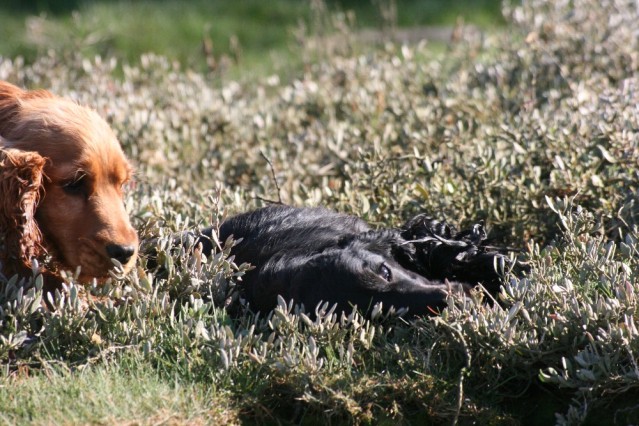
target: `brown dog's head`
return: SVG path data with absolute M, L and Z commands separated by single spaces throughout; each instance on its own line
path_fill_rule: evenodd
M 40 182 L 33 181 L 30 185 L 40 184 L 38 195 L 33 197 L 35 212 L 32 227 L 41 231 L 43 238 L 42 245 L 62 267 L 73 269 L 81 267 L 81 278 L 106 277 L 112 266 L 111 258 L 115 258 L 128 270 L 133 266 L 137 254 L 138 238 L 130 223 L 123 204 L 123 185 L 131 178 L 131 169 L 114 134 L 106 122 L 93 111 L 68 100 L 57 97 L 46 91 L 26 91 L 5 82 L 0 82 L 0 149 L 4 150 L 5 163 L 0 168 L 2 176 L 11 175 L 10 168 L 16 165 L 15 159 L 20 157 L 19 152 L 24 153 L 17 165 L 23 165 L 40 156 L 38 163 L 44 175 Z M 16 195 L 5 192 L 14 190 L 8 184 L 0 187 L 0 199 L 7 200 Z M 39 233 L 18 227 L 19 238 L 34 238 Z M 36 250 L 26 250 L 19 255 L 24 259 L 38 254 Z M 8 215 L 15 206 L 4 206 L 0 214 Z M 6 234 L 12 230 L 0 230 Z M 10 243 L 12 237 L 4 239 Z M 18 207 L 24 211 L 24 204 Z

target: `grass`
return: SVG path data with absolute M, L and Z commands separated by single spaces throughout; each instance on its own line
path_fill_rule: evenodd
M 639 146 L 635 129 L 639 128 L 638 25 L 633 6 L 581 0 L 574 2 L 526 2 L 507 18 L 506 31 L 481 35 L 466 28 L 437 56 L 424 44 L 359 44 L 355 30 L 330 13 L 315 18 L 326 26 L 306 30 L 291 51 L 293 71 L 256 75 L 252 80 L 212 79 L 210 73 L 185 68 L 172 58 L 149 54 L 124 65 L 108 56 L 88 59 L 73 41 L 24 61 L 0 58 L 0 77 L 25 87 L 45 87 L 95 108 L 111 125 L 137 170 L 136 182 L 127 192 L 126 207 L 141 238 L 154 238 L 167 272 L 162 277 L 147 269 L 143 255 L 138 268 L 101 286 L 69 280 L 49 310 L 38 304 L 42 293 L 37 278 L 20 282 L 0 277 L 0 420 L 9 423 L 166 423 L 401 424 L 567 424 L 638 423 L 639 285 Z M 410 321 L 390 315 L 365 320 L 355 312 L 340 318 L 321 306 L 314 321 L 284 300 L 272 313 L 256 316 L 245 310 L 237 296 L 244 268 L 229 258 L 229 249 L 210 257 L 166 250 L 170 234 L 212 223 L 280 197 L 289 205 L 320 205 L 356 215 L 375 225 L 394 226 L 415 213 L 426 212 L 462 225 L 484 219 L 491 240 L 517 248 L 530 269 L 523 275 L 508 274 L 496 304 L 487 304 L 482 293 L 452 298 L 442 315 Z
M 4 424 L 123 424 L 212 424 L 228 424 L 237 422 L 234 412 L 228 409 L 229 400 L 204 385 L 183 382 L 178 379 L 160 377 L 150 365 L 130 358 L 71 371 L 63 364 L 53 363 L 33 375 L 24 372 L 4 381 L 0 391 L 0 421 Z
M 13 2 L 0 7 L 0 25 L 7 35 L 0 40 L 0 54 L 9 57 L 23 55 L 31 60 L 48 49 L 70 46 L 92 56 L 97 54 L 135 63 L 142 53 L 152 52 L 176 59 L 187 65 L 201 71 L 210 68 L 213 57 L 219 67 L 245 70 L 245 74 L 263 75 L 275 69 L 285 68 L 295 57 L 290 53 L 296 42 L 293 32 L 303 23 L 311 24 L 316 15 L 311 2 L 284 0 L 261 1 L 253 0 L 238 2 L 191 0 L 187 3 L 173 0 L 113 1 L 96 1 L 37 2 L 33 3 Z M 431 25 L 452 25 L 460 15 L 468 22 L 490 27 L 501 20 L 498 0 L 484 0 L 480 2 L 457 1 L 449 2 L 444 6 L 438 1 L 403 0 L 398 2 L 396 18 L 386 18 L 386 26 L 391 20 L 401 27 Z M 329 10 L 354 10 L 359 26 L 378 28 L 385 23 L 380 11 L 385 2 L 328 2 Z M 210 41 L 209 61 L 203 51 L 204 40 Z

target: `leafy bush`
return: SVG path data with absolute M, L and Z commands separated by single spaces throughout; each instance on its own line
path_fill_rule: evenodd
M 309 43 L 302 54 L 319 59 L 291 82 L 274 75 L 246 83 L 230 81 L 218 85 L 161 57 L 146 54 L 137 65 L 120 65 L 108 58 L 85 59 L 69 52 L 52 52 L 29 65 L 20 59 L 0 58 L 0 77 L 21 85 L 45 87 L 94 107 L 111 123 L 138 169 L 135 187 L 130 188 L 127 207 L 142 238 L 154 238 L 167 275 L 155 278 L 145 267 L 145 259 L 128 277 L 115 274 L 109 284 L 82 286 L 69 276 L 67 289 L 51 298 L 52 309 L 43 308 L 41 282 L 0 277 L 0 353 L 7 382 L 24 369 L 43 370 L 57 360 L 68 366 L 107 365 L 132 356 L 164 377 L 204 385 L 225 401 L 229 418 L 256 421 L 329 421 L 367 423 L 389 420 L 407 422 L 477 419 L 483 423 L 510 423 L 532 418 L 569 424 L 602 418 L 623 423 L 639 419 L 636 400 L 639 381 L 637 316 L 638 261 L 639 51 L 637 9 L 633 2 L 583 0 L 572 2 L 527 1 L 504 11 L 511 22 L 507 31 L 481 38 L 464 30 L 443 58 L 433 59 L 427 47 L 386 45 L 358 56 L 343 45 Z M 257 316 L 242 311 L 235 289 L 247 265 L 235 265 L 227 250 L 207 259 L 196 253 L 168 251 L 168 237 L 175 232 L 221 221 L 227 215 L 262 205 L 269 199 L 300 205 L 323 205 L 360 216 L 375 224 L 393 225 L 422 210 L 460 224 L 485 219 L 494 241 L 519 247 L 530 269 L 520 277 L 509 273 L 498 303 L 488 305 L 480 291 L 471 298 L 453 300 L 441 316 L 408 322 L 395 315 L 365 320 L 355 312 L 340 317 L 323 305 L 314 321 L 284 300 L 272 314 Z M 7 386 L 0 386 L 0 413 L 15 413 L 2 406 Z

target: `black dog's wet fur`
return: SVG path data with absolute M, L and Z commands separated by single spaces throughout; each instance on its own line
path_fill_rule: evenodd
M 425 215 L 419 215 L 410 220 L 401 228 L 373 230 L 362 219 L 321 208 L 298 208 L 287 206 L 271 206 L 229 218 L 220 225 L 218 240 L 225 241 L 231 234 L 235 240 L 241 240 L 232 250 L 236 264 L 251 263 L 255 268 L 246 273 L 241 284 L 243 295 L 252 310 L 267 312 L 276 307 L 278 294 L 286 300 L 292 299 L 312 311 L 319 302 L 337 303 L 338 309 L 349 311 L 354 304 L 366 313 L 378 302 L 383 302 L 383 307 L 409 308 L 409 313 L 416 315 L 431 314 L 446 306 L 446 297 L 449 291 L 466 291 L 481 282 L 492 294 L 498 290 L 501 279 L 495 269 L 496 260 L 503 255 L 480 247 L 485 236 L 482 225 L 475 225 L 471 230 L 457 233 L 446 223 L 433 220 Z M 214 249 L 211 240 L 212 228 L 206 228 L 199 240 L 206 256 Z

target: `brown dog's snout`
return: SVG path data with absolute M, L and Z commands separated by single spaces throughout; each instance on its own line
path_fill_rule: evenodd
M 107 244 L 106 249 L 107 255 L 111 258 L 118 260 L 121 264 L 125 265 L 132 258 L 136 252 L 136 246 L 132 245 L 112 244 Z

